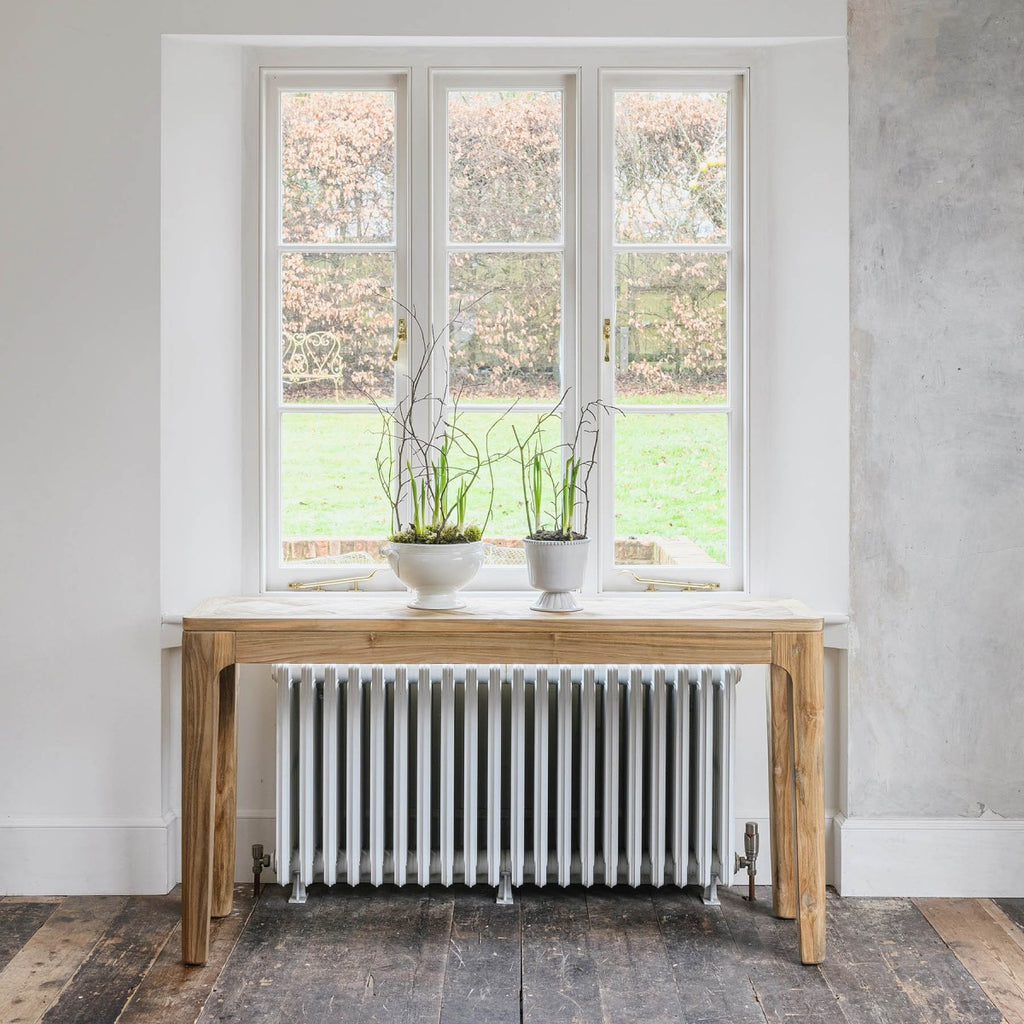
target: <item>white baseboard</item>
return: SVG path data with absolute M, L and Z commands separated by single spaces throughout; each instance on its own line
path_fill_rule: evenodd
M 838 814 L 835 819 L 834 848 L 837 887 L 843 896 L 984 897 L 1024 897 L 1024 820 L 976 818 L 924 819 L 850 818 Z
M 15 819 L 0 822 L 0 895 L 140 895 L 168 893 L 181 880 L 180 814 L 172 812 L 159 819 L 121 820 Z M 262 843 L 268 853 L 275 849 L 274 811 L 242 811 L 237 818 L 235 878 L 240 882 L 252 882 L 251 844 Z M 275 882 L 275 871 L 266 868 L 262 875 L 263 882 Z
M 846 896 L 1024 897 L 1024 820 L 848 818 L 840 814 L 826 821 L 827 879 Z M 164 818 L 123 820 L 11 819 L 0 823 L 0 895 L 154 894 L 168 892 L 180 879 L 180 834 L 178 814 L 168 814 Z M 274 847 L 274 817 L 269 811 L 242 812 L 238 817 L 236 879 L 251 882 L 251 844 L 261 842 L 269 853 Z M 761 840 L 757 879 L 762 885 L 771 881 L 767 819 L 758 818 Z M 736 818 L 734 835 L 741 850 L 744 819 Z M 264 881 L 273 881 L 273 871 L 264 871 Z M 736 885 L 745 879 L 736 875 Z
M 97 819 L 8 819 L 0 823 L 0 895 L 129 895 L 164 894 L 174 886 L 177 873 L 171 874 L 172 852 L 177 843 L 177 816 L 168 814 L 162 818 L 119 820 Z
M 266 853 L 273 853 L 276 844 L 274 810 L 240 810 L 236 820 L 236 838 L 235 881 L 241 883 L 251 883 L 253 879 L 251 849 L 253 844 L 263 844 Z M 181 881 L 180 856 L 180 815 L 176 813 L 169 815 L 169 832 L 172 838 L 169 848 L 168 877 L 171 881 L 169 888 Z M 261 881 L 268 884 L 277 880 L 273 869 L 265 868 L 261 875 Z

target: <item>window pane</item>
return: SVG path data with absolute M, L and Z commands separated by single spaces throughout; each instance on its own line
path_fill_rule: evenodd
M 615 425 L 615 531 L 616 563 L 703 566 L 724 564 L 726 558 L 728 418 L 726 413 L 635 413 L 617 418 Z
M 391 531 L 390 510 L 379 483 L 375 462 L 376 440 L 380 435 L 380 417 L 376 414 L 346 414 L 286 413 L 281 416 L 281 526 L 283 563 L 319 560 L 383 562 L 378 550 Z
M 393 393 L 393 364 L 390 358 L 394 343 L 394 256 L 387 253 L 326 254 L 283 253 L 282 258 L 282 378 L 284 402 L 340 403 L 367 400 L 367 396 L 389 400 Z
M 450 367 L 454 388 L 464 388 L 466 401 L 514 398 L 549 400 L 558 397 L 561 379 L 560 364 L 562 265 L 560 253 L 458 253 L 449 257 L 449 293 L 450 317 L 454 322 L 450 340 Z
M 460 422 L 465 430 L 471 434 L 482 451 L 486 444 L 492 453 L 505 453 L 506 457 L 494 466 L 494 502 L 491 517 L 483 539 L 503 549 L 522 552 L 522 541 L 527 531 L 521 473 L 514 430 L 523 440 L 538 423 L 538 414 L 515 412 L 502 417 L 500 413 L 473 412 L 462 415 Z M 487 503 L 490 484 L 482 480 L 471 493 L 469 521 L 482 525 L 487 512 Z M 561 443 L 560 415 L 546 420 L 542 426 L 541 442 L 545 448 L 553 448 Z M 501 557 L 501 552 L 489 554 L 489 560 L 498 564 L 523 564 L 522 556 Z M 485 440 L 488 430 L 491 438 Z
M 619 242 L 677 243 L 726 241 L 726 153 L 727 93 L 661 92 L 624 92 L 615 94 L 615 239 Z
M 320 92 L 286 92 L 281 95 L 282 134 L 281 139 L 282 216 L 281 237 L 285 243 L 331 243 L 392 242 L 394 235 L 395 168 L 395 94 L 388 91 L 328 91 Z
M 448 149 L 449 239 L 454 242 L 560 242 L 562 230 L 562 95 L 558 91 L 525 91 L 453 91 L 448 93 Z
M 724 402 L 727 396 L 726 275 L 727 257 L 722 253 L 620 253 L 615 257 L 616 291 L 616 323 L 612 342 L 617 402 L 645 404 Z

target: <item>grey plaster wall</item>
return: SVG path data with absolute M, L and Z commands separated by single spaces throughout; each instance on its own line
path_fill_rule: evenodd
M 851 599 L 853 630 L 850 670 L 848 814 L 861 816 L 955 817 L 989 813 L 1024 819 L 1024 4 L 1019 0 L 914 0 L 850 0 L 852 369 L 851 396 Z

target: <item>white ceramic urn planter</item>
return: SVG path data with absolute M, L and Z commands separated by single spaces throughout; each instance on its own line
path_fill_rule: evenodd
M 483 541 L 453 544 L 388 543 L 381 549 L 395 575 L 412 592 L 408 607 L 422 609 L 441 610 L 462 608 L 467 603 L 458 595 L 458 590 L 467 585 L 476 575 L 484 560 Z
M 583 606 L 576 592 L 582 587 L 590 542 L 589 538 L 568 541 L 550 540 L 536 540 L 528 538 L 524 541 L 529 582 L 532 587 L 543 592 L 531 606 L 534 610 L 554 612 L 570 612 L 582 610 Z

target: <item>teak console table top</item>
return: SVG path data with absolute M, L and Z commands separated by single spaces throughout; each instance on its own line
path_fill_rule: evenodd
M 821 963 L 825 955 L 824 747 L 823 620 L 798 601 L 709 594 L 630 594 L 587 598 L 584 610 L 570 615 L 530 611 L 528 594 L 467 594 L 467 607 L 453 612 L 408 609 L 405 594 L 321 593 L 213 598 L 183 619 L 182 694 L 182 951 L 185 964 L 203 964 L 207 961 L 210 917 L 224 917 L 231 912 L 235 857 L 237 734 L 235 710 L 238 664 L 286 662 L 547 663 L 729 663 L 770 665 L 769 708 L 769 788 L 774 913 L 798 920 L 800 958 L 806 964 Z

